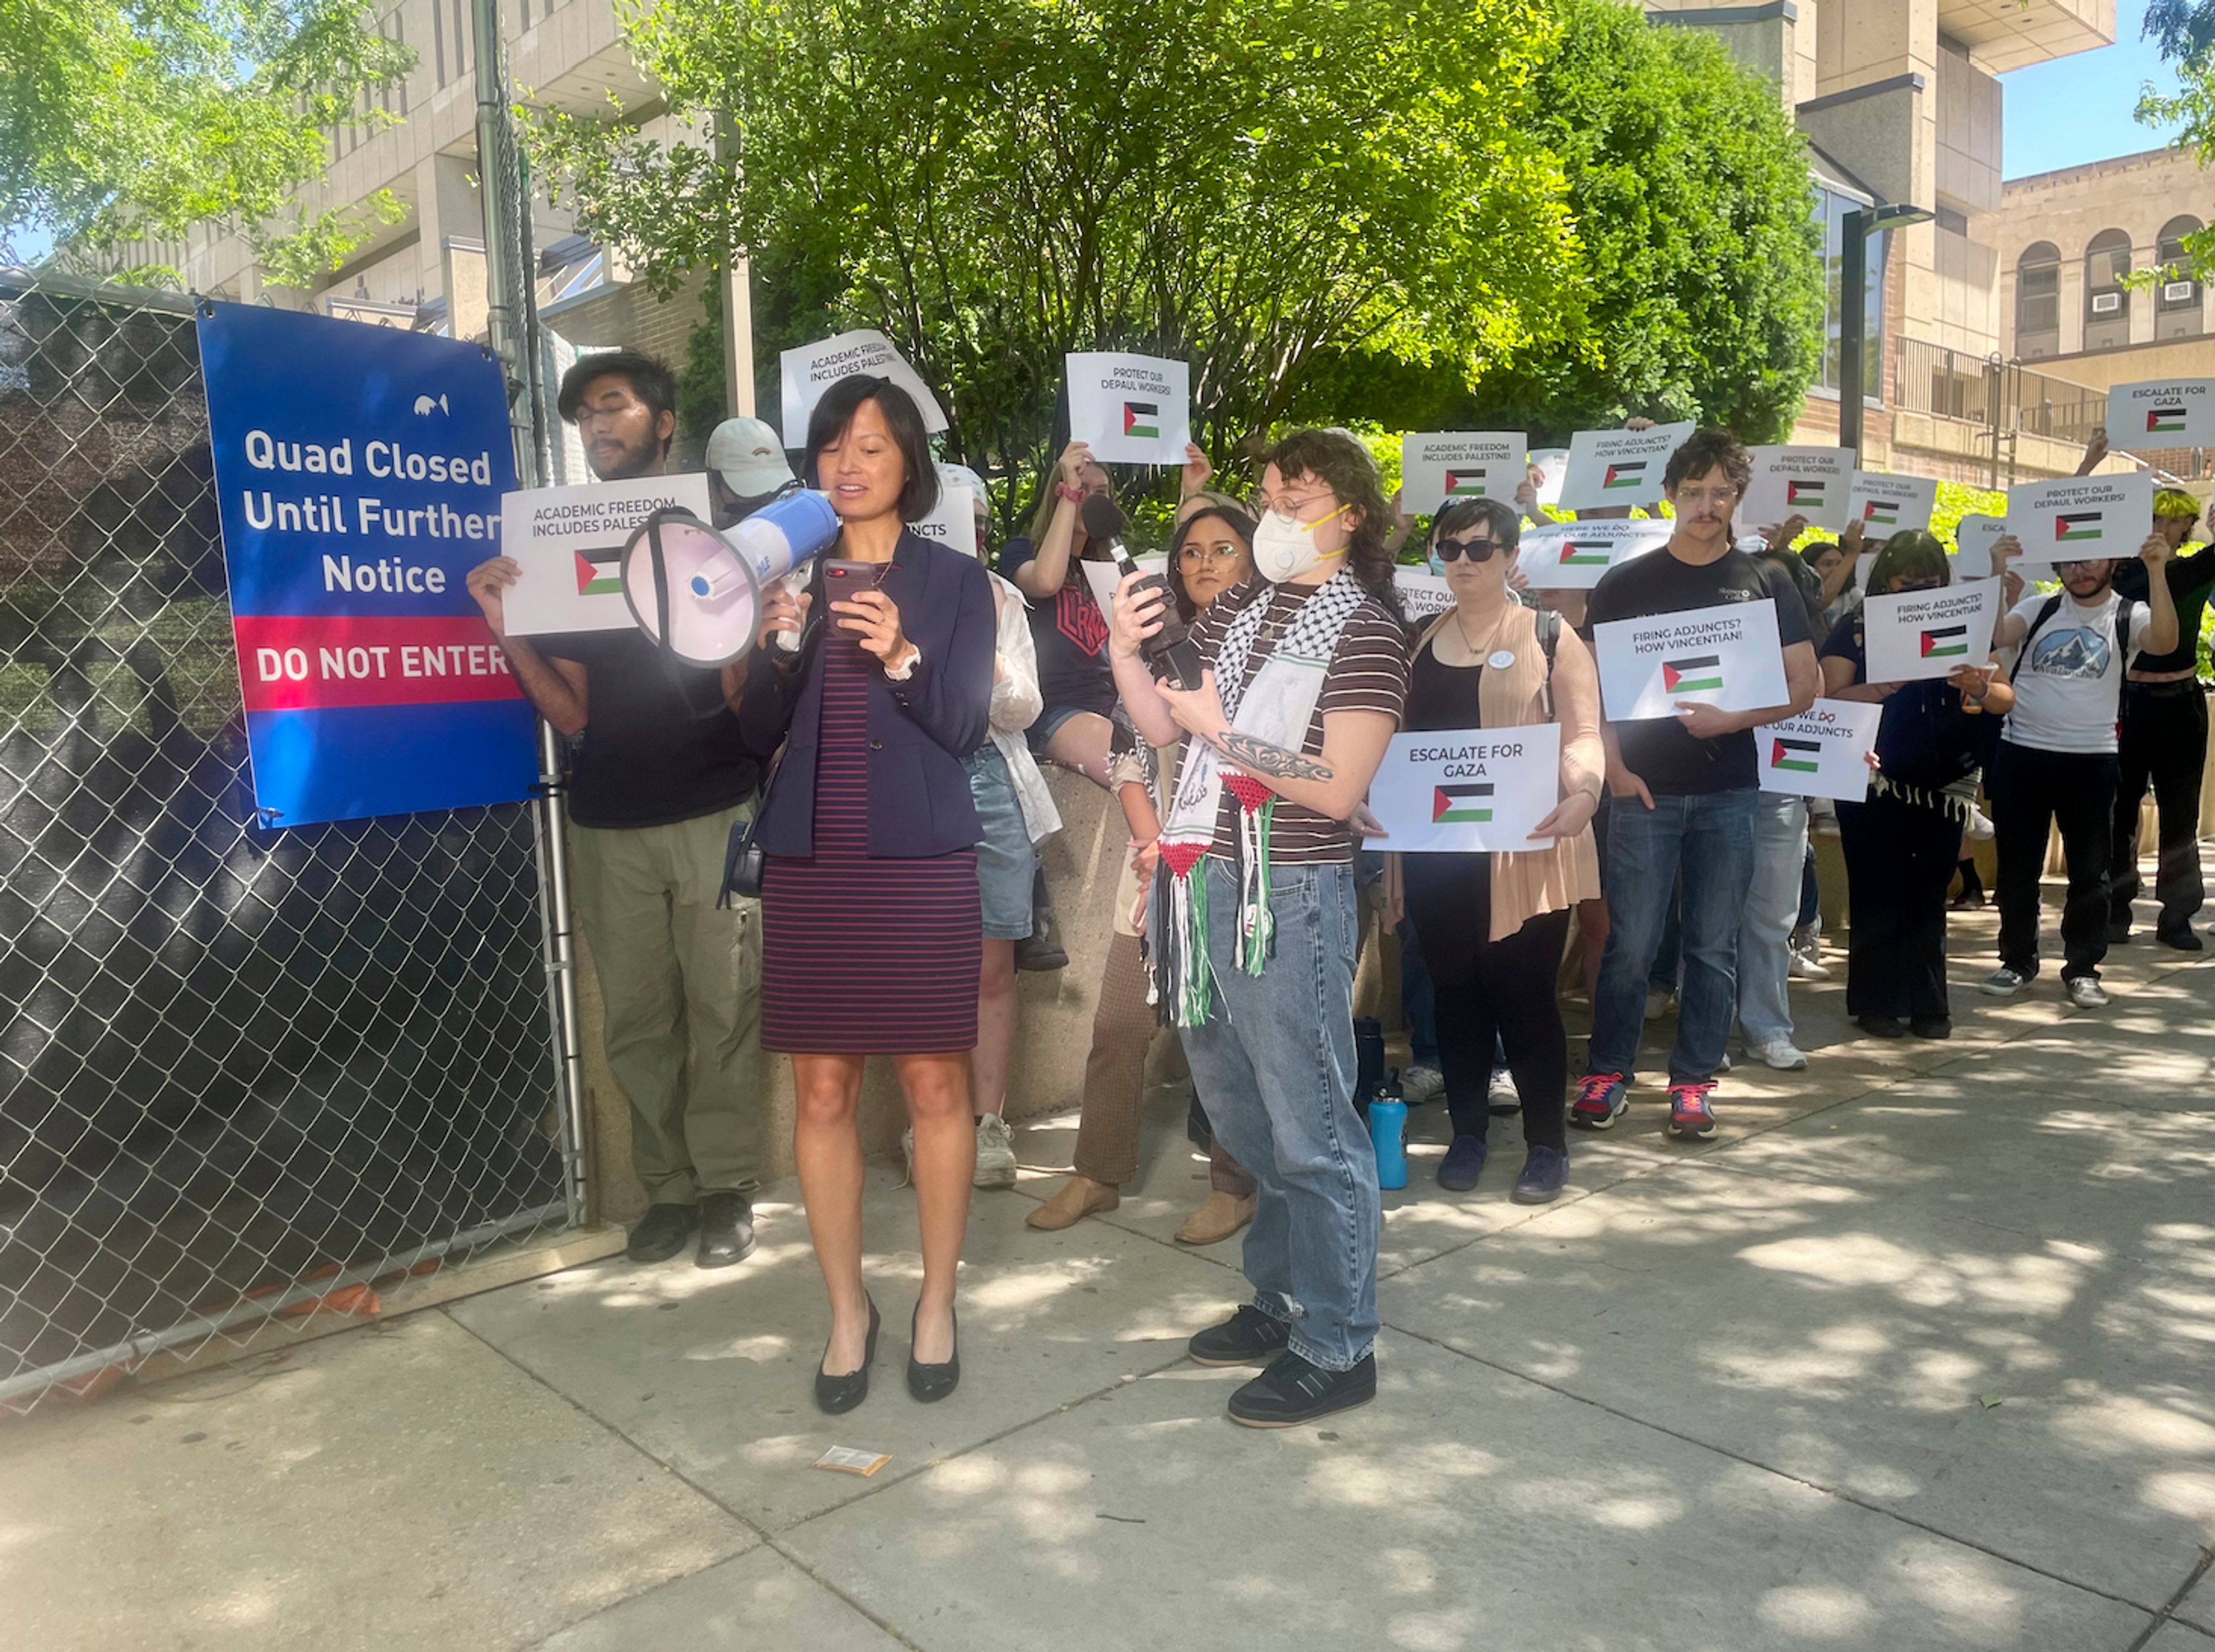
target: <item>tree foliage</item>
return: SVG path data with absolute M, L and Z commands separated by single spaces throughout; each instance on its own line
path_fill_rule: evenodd
M 695 132 L 693 142 L 664 145 L 618 126 L 553 116 L 534 121 L 533 148 L 592 235 L 616 244 L 663 289 L 743 249 L 756 260 L 757 315 L 808 337 L 856 325 L 880 328 L 948 393 L 951 452 L 995 470 L 1044 459 L 1067 350 L 1121 347 L 1192 359 L 1200 439 L 1224 458 L 1292 410 L 1329 361 L 1353 353 L 1420 366 L 1463 385 L 1507 358 L 1562 347 L 1580 319 L 1559 167 L 1535 132 L 1534 67 L 1553 33 L 1542 0 L 1204 0 L 1169 10 L 1149 0 L 663 0 L 625 13 L 631 51 Z M 721 120 L 721 145 L 698 139 Z
M 1523 349 L 1482 378 L 1470 413 L 1555 440 L 1634 415 L 1727 424 L 1751 442 L 1781 440 L 1790 430 L 1820 363 L 1825 312 L 1821 244 L 1805 147 L 1771 81 L 1737 64 L 1715 37 L 1696 28 L 1654 26 L 1615 0 L 1558 0 L 1562 28 L 1535 74 L 1537 131 L 1564 167 L 1592 326 L 1574 349 Z
M 2163 57 L 2175 66 L 2179 83 L 2175 92 L 2160 93 L 2147 83 L 2135 113 L 2143 124 L 2177 126 L 2176 147 L 2192 149 L 2202 168 L 2215 163 L 2215 0 L 2151 0 L 2144 34 L 2156 42 Z M 2126 284 L 2142 288 L 2163 280 L 2190 279 L 2206 282 L 2215 279 L 2215 228 L 2206 228 L 2183 236 L 2181 258 L 2169 264 L 2132 272 Z
M 271 282 L 298 286 L 339 262 L 375 221 L 396 219 L 398 205 L 383 195 L 356 209 L 310 209 L 292 199 L 298 186 L 322 175 L 328 158 L 326 129 L 378 128 L 394 120 L 365 95 L 407 72 L 414 53 L 381 35 L 360 0 L 0 0 L 0 224 L 49 229 L 74 261 L 95 270 L 129 239 L 181 239 L 190 226 L 212 223 L 245 236 Z M 138 275 L 175 279 L 175 271 L 139 271 Z

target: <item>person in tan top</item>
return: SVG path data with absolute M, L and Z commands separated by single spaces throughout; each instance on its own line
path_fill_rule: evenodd
M 1440 1187 L 1462 1192 L 1476 1186 L 1487 1159 L 1488 1087 L 1496 1038 L 1505 1050 L 1522 1108 L 1527 1158 L 1511 1197 L 1523 1204 L 1550 1201 L 1566 1186 L 1568 1047 L 1555 985 L 1574 907 L 1599 893 L 1598 860 L 1590 825 L 1606 774 L 1597 672 L 1588 648 L 1556 614 L 1525 607 L 1508 589 L 1520 533 L 1518 514 L 1504 501 L 1478 499 L 1451 504 L 1433 524 L 1430 553 L 1456 600 L 1418 642 L 1402 727 L 1406 732 L 1483 730 L 1553 722 L 1562 726 L 1561 801 L 1532 832 L 1530 850 L 1494 853 L 1422 853 L 1399 857 L 1405 904 L 1429 964 L 1437 995 L 1439 1051 L 1455 1136 L 1437 1174 Z

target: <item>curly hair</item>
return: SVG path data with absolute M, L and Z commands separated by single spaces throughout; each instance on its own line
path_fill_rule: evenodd
M 1285 482 L 1305 476 L 1326 484 L 1341 504 L 1350 507 L 1353 519 L 1346 565 L 1355 579 L 1396 618 L 1402 615 L 1393 579 L 1394 556 L 1384 543 L 1393 516 L 1382 489 L 1381 476 L 1367 451 L 1352 433 L 1339 429 L 1308 428 L 1294 431 L 1276 443 L 1265 456 L 1265 465 L 1274 466 Z
M 1747 449 L 1734 433 L 1726 428 L 1712 427 L 1697 429 L 1672 453 L 1665 468 L 1664 488 L 1672 494 L 1685 481 L 1703 476 L 1713 470 L 1720 471 L 1742 497 L 1751 482 L 1751 459 Z

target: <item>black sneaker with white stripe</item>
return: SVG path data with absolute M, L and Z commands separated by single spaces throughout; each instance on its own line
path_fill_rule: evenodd
M 1227 1403 L 1230 1420 L 1245 1427 L 1269 1428 L 1293 1427 L 1371 1402 L 1376 1395 L 1376 1370 L 1373 1352 L 1346 1371 L 1329 1371 L 1287 1349 L 1258 1377 L 1238 1389 Z
M 1287 1348 L 1291 1326 L 1249 1304 L 1238 1307 L 1230 1320 L 1194 1335 L 1188 1343 L 1189 1356 L 1198 1364 L 1215 1367 L 1268 1364 Z

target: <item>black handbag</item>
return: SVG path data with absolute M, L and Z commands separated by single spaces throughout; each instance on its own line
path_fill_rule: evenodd
M 761 896 L 765 867 L 766 853 L 756 840 L 755 831 L 763 810 L 758 807 L 752 816 L 733 824 L 728 840 L 722 887 L 716 904 L 719 910 L 728 908 L 734 896 L 754 900 Z

